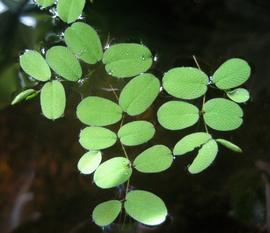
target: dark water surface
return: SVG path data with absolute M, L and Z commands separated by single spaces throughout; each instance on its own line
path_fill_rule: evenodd
M 192 155 L 177 159 L 170 170 L 160 174 L 147 175 L 134 172 L 131 181 L 133 187 L 151 191 L 159 195 L 166 203 L 170 213 L 165 223 L 161 227 L 147 228 L 128 219 L 125 228 L 118 223 L 103 231 L 91 222 L 91 211 L 95 205 L 110 198 L 115 198 L 121 194 L 121 187 L 114 190 L 99 190 L 92 182 L 92 176 L 81 176 L 76 169 L 77 161 L 84 152 L 78 142 L 78 135 L 82 126 L 75 116 L 75 107 L 83 96 L 98 95 L 113 99 L 113 94 L 109 90 L 108 83 L 117 88 L 121 88 L 126 83 L 107 76 L 102 65 L 85 68 L 86 81 L 79 84 L 64 84 L 67 91 L 68 104 L 65 117 L 54 122 L 46 120 L 41 113 L 38 99 L 12 107 L 8 106 L 12 98 L 24 87 L 35 85 L 18 68 L 18 56 L 26 49 L 46 49 L 56 43 L 62 44 L 60 36 L 67 26 L 52 17 L 46 10 L 41 11 L 28 1 L 2 0 L 0 4 L 0 191 L 0 233 L 51 233 L 122 232 L 203 233 L 246 233 L 265 232 L 270 223 L 267 219 L 267 199 L 270 203 L 270 191 L 266 192 L 267 188 L 270 190 L 267 177 L 270 173 L 270 135 L 269 131 L 270 107 L 270 0 L 182 0 L 153 1 L 95 0 L 93 4 L 87 3 L 84 19 L 98 31 L 104 44 L 122 42 L 141 42 L 149 47 L 158 58 L 151 71 L 161 78 L 163 73 L 172 67 L 186 65 L 195 66 L 192 55 L 196 55 L 203 69 L 210 74 L 225 60 L 232 57 L 240 57 L 246 59 L 252 67 L 252 76 L 245 86 L 251 92 L 252 100 L 243 106 L 245 112 L 244 125 L 236 131 L 227 133 L 212 132 L 216 137 L 223 136 L 241 146 L 245 152 L 241 155 L 233 153 L 225 149 L 221 149 L 214 164 L 204 172 L 198 175 L 189 175 L 186 168 L 192 159 Z M 160 128 L 156 120 L 155 114 L 158 106 L 170 98 L 163 93 L 153 107 L 137 118 L 147 119 L 155 124 L 159 132 L 152 141 L 142 147 L 127 150 L 132 158 L 145 148 L 158 142 L 172 147 L 181 137 L 203 127 L 199 125 L 183 131 L 172 133 Z M 104 151 L 104 158 L 121 155 L 120 145 Z M 219 95 L 215 92 L 210 92 L 208 98 Z

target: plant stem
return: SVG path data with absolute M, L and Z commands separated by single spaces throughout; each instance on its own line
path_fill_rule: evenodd
M 201 109 L 200 113 L 201 111 L 201 114 L 203 114 L 203 110 L 206 99 L 206 94 L 204 94 L 203 97 L 202 105 Z M 201 68 L 199 64 L 195 55 L 192 56 L 195 63 L 198 69 L 201 70 Z M 208 128 L 204 120 L 203 119 L 204 125 L 204 127 L 207 134 L 208 132 Z

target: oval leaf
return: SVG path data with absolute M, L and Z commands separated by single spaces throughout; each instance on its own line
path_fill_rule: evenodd
M 97 169 L 94 174 L 94 181 L 97 186 L 104 189 L 115 187 L 127 181 L 130 177 L 132 173 L 132 171 L 129 160 L 123 157 L 115 157 L 101 164 Z
M 101 227 L 104 227 L 110 225 L 118 216 L 121 210 L 122 204 L 120 201 L 116 200 L 111 200 L 109 201 L 108 201 L 101 203 L 94 208 L 92 216 L 95 223 L 96 224 Z
M 102 159 L 101 153 L 98 151 L 92 151 L 85 153 L 80 159 L 77 166 L 79 171 L 83 174 L 90 174 L 94 172 L 100 164 Z
M 12 105 L 14 105 L 27 99 L 27 97 L 34 95 L 38 92 L 33 89 L 28 89 L 18 94 L 13 100 L 11 104 Z
M 203 115 L 205 123 L 210 127 L 216 130 L 225 131 L 233 130 L 241 126 L 241 125 L 243 121 L 242 116 L 243 118 L 243 112 L 240 106 L 237 104 L 229 100 L 222 98 L 215 98 L 206 102 L 203 107 L 204 115 Z
M 120 139 L 121 143 L 127 146 L 133 146 L 142 144 L 148 141 L 153 137 L 155 133 L 155 129 L 152 123 L 145 121 L 133 121 L 122 126 L 118 132 L 118 136 Z
M 169 168 L 173 162 L 173 158 L 171 150 L 167 147 L 163 145 L 156 145 L 147 149 L 137 156 L 133 163 L 134 168 L 139 171 L 145 173 L 155 173 L 163 171 Z
M 46 81 L 50 79 L 51 75 L 51 71 L 48 65 L 42 55 L 36 51 L 27 50 L 24 54 L 20 56 L 20 65 L 25 72 L 26 73 L 35 79 L 39 81 Z
M 163 86 L 166 91 L 171 95 L 178 98 L 187 99 L 194 99 L 199 97 L 205 94 L 207 90 L 208 81 L 208 77 L 205 73 L 198 69 L 191 67 L 181 67 L 179 68 L 175 68 L 170 70 L 166 73 L 165 74 L 162 81 L 163 81 Z
M 71 27 L 67 28 L 64 34 L 64 38 L 67 45 L 77 56 L 77 57 L 81 59 L 85 62 L 89 64 L 94 64 L 101 60 L 103 55 L 102 45 L 101 44 L 100 39 L 98 35 L 94 29 L 90 26 L 84 23 L 80 22 L 76 23 L 74 23 Z
M 215 72 L 212 79 L 213 83 L 220 89 L 224 90 L 229 89 L 240 86 L 242 84 L 247 81 L 250 75 L 251 70 L 250 67 L 246 61 L 238 58 L 232 58 L 223 63 Z
M 216 142 L 214 141 L 216 140 L 210 140 L 210 141 L 203 145 L 201 149 L 199 150 L 198 154 L 191 164 L 188 168 L 188 170 L 191 174 L 195 174 L 199 173 L 204 170 L 211 165 L 214 160 L 216 157 L 218 151 L 218 147 Z
M 122 117 L 122 109 L 115 103 L 110 100 L 103 98 L 94 96 L 90 96 L 82 100 L 77 107 L 77 116 L 81 122 L 88 125 L 99 126 L 104 126 L 113 124 L 119 121 Z
M 122 78 L 132 77 L 140 74 L 147 71 L 151 67 L 152 63 L 152 55 L 149 49 L 143 45 L 139 44 L 127 43 L 123 43 L 121 44 L 117 44 L 110 47 L 105 51 L 103 58 L 103 62 L 106 66 L 105 67 L 107 73 L 115 77 Z
M 235 89 L 226 93 L 229 98 L 235 102 L 239 103 L 243 103 L 249 100 L 250 96 L 249 92 L 246 89 L 242 88 L 239 88 Z
M 56 0 L 36 0 L 36 3 L 40 6 L 44 8 L 46 8 L 53 5 L 55 1 Z
M 198 121 L 199 117 L 199 111 L 197 107 L 191 104 L 185 102 L 179 101 L 169 101 L 161 106 L 158 111 L 157 114 L 159 123 L 165 128 L 171 130 L 176 130 L 183 129 L 189 127 L 193 125 Z
M 156 195 L 152 193 L 146 191 L 140 190 L 134 190 L 136 191 L 131 191 L 127 194 L 125 204 L 124 202 L 124 207 L 127 214 L 137 221 L 146 225 L 152 226 L 160 224 L 164 222 L 168 213 L 165 205 L 163 201 Z
M 60 19 L 65 22 L 69 24 L 75 21 L 79 18 L 82 13 L 85 4 L 85 0 L 58 0 L 57 8 L 57 12 Z
M 115 144 L 117 140 L 117 136 L 115 133 L 108 129 L 101 127 L 87 127 L 81 131 L 80 136 L 79 142 L 85 149 L 92 150 L 99 150 L 104 149 L 110 147 Z
M 76 81 L 81 78 L 82 74 L 82 70 L 80 64 L 75 56 L 71 51 L 71 50 L 65 47 L 61 46 L 54 46 L 47 51 L 46 55 L 46 59 L 51 68 L 59 75 L 64 78 L 70 81 Z
M 133 79 L 125 86 L 120 95 L 119 102 L 119 104 L 125 112 L 127 112 L 129 115 L 134 116 L 143 113 L 154 101 L 158 95 L 160 90 L 160 83 L 159 81 L 154 75 L 150 74 L 143 74 L 138 76 Z
M 224 139 L 216 139 L 217 142 L 229 149 L 233 151 L 238 153 L 242 153 L 242 149 L 240 147 L 229 141 Z
M 46 118 L 54 120 L 61 117 L 64 113 L 65 108 L 66 104 L 66 97 L 64 88 L 60 81 L 55 80 L 51 82 L 48 82 L 42 87 L 41 92 L 40 99 L 42 112 Z
M 213 137 L 209 134 L 204 132 L 197 132 L 188 135 L 184 137 L 179 141 L 178 141 L 173 150 L 173 154 L 176 155 L 182 155 L 192 151 L 197 148 L 208 142 Z

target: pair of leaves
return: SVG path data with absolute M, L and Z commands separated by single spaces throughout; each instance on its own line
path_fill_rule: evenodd
M 150 192 L 140 190 L 129 191 L 126 197 L 124 204 L 124 208 L 127 214 L 131 217 L 137 221 L 142 223 L 146 225 L 152 226 L 160 224 L 165 221 L 166 217 L 168 213 L 167 209 L 163 201 L 156 195 Z M 102 203 L 96 206 L 94 210 L 92 215 L 94 222 L 98 225 L 102 227 L 106 226 L 112 223 L 118 216 L 120 212 L 122 207 L 122 203 L 117 200 L 111 200 Z
M 130 43 L 120 43 L 122 44 L 117 44 L 109 47 L 105 52 L 102 60 L 105 65 L 106 72 L 110 75 L 119 78 L 124 78 L 133 77 L 140 74 L 145 72 L 151 67 L 152 63 L 152 55 L 150 50 L 146 46 L 138 44 Z
M 177 143 L 174 148 L 173 153 L 176 156 L 180 156 L 192 151 L 197 148 L 200 148 L 197 155 L 190 166 L 188 167 L 188 171 L 192 174 L 196 174 L 201 172 L 211 165 L 216 157 L 218 151 L 218 147 L 217 142 L 230 149 L 239 153 L 243 151 L 236 145 L 224 139 L 213 139 L 211 135 L 207 133 L 203 132 L 197 132 L 186 136 L 179 141 Z

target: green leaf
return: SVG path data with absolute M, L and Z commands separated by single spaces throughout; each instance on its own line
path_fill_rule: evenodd
M 79 62 L 75 56 L 71 51 L 71 50 L 65 47 L 61 46 L 54 46 L 47 51 L 46 55 L 46 59 L 51 68 L 59 75 L 64 78 L 70 81 L 76 81 L 81 78 L 82 74 L 82 70 Z
M 249 100 L 250 96 L 249 92 L 246 89 L 242 88 L 239 88 L 235 89 L 226 93 L 229 98 L 235 102 L 239 103 L 243 103 Z
M 97 186 L 104 189 L 115 187 L 127 181 L 130 177 L 132 173 L 132 171 L 129 160 L 123 157 L 115 157 L 101 164 L 97 169 L 94 174 L 94 181 Z
M 96 224 L 101 227 L 104 227 L 111 224 L 118 216 L 121 210 L 122 204 L 120 201 L 116 200 L 111 200 L 98 204 L 100 205 L 97 205 L 93 211 L 93 212 L 92 216 L 95 223 Z
M 101 155 L 100 151 L 91 151 L 86 153 L 80 158 L 80 159 L 77 166 L 79 171 L 83 174 L 90 174 L 94 172 L 100 164 L 102 159 L 102 155 Z
M 204 132 L 197 132 L 188 135 L 184 137 L 180 140 L 178 141 L 173 150 L 173 154 L 177 156 L 178 155 L 182 155 L 192 151 L 197 148 L 208 142 L 213 137 L 209 134 Z
M 151 67 L 152 63 L 152 55 L 149 49 L 143 45 L 139 44 L 127 43 L 123 43 L 121 44 L 117 44 L 110 47 L 105 51 L 103 58 L 103 62 L 106 66 L 105 67 L 107 73 L 115 77 L 122 78 L 132 77 L 147 71 Z
M 121 120 L 122 116 L 122 109 L 115 103 L 110 100 L 103 98 L 95 96 L 91 96 L 82 100 L 77 107 L 77 116 L 81 122 L 87 125 L 98 126 L 104 126 L 113 124 Z
M 53 120 L 54 120 L 61 117 L 64 113 L 65 108 L 66 104 L 66 97 L 64 88 L 60 81 L 55 80 L 51 82 L 48 82 L 42 87 L 41 92 L 40 99 L 42 112 L 46 118 Z
M 76 23 L 74 23 L 71 27 L 67 28 L 64 34 L 64 38 L 67 45 L 77 56 L 77 57 L 81 59 L 85 62 L 89 64 L 94 64 L 101 60 L 103 55 L 103 51 L 100 39 L 96 31 L 90 26 L 84 23 L 80 22 Z
M 136 191 L 131 191 L 127 194 L 125 204 L 124 202 L 124 207 L 127 214 L 134 219 L 139 222 L 150 226 L 158 225 L 164 222 L 168 213 L 165 205 L 163 201 L 156 195 L 152 193 L 146 191 L 140 190 L 134 190 Z
M 210 140 L 210 141 L 203 145 L 201 149 L 199 150 L 198 154 L 191 164 L 188 168 L 188 170 L 191 174 L 195 174 L 199 173 L 204 170 L 211 165 L 214 160 L 216 157 L 218 151 L 218 147 L 216 141 L 214 140 Z
M 52 6 L 54 4 L 55 0 L 36 0 L 37 4 L 42 7 L 46 8 Z
M 99 150 L 104 149 L 110 147 L 115 144 L 117 140 L 117 136 L 115 133 L 108 129 L 101 127 L 87 127 L 81 131 L 80 136 L 79 142 L 85 149 L 92 150 Z
M 232 58 L 223 63 L 216 71 L 213 76 L 212 82 L 220 89 L 225 90 L 240 86 L 242 84 L 247 81 L 250 75 L 251 70 L 250 67 L 246 61 L 238 58 Z
M 80 16 L 81 15 L 85 4 L 85 0 L 58 0 L 57 9 L 58 16 L 59 16 L 61 20 L 69 24 L 77 20 Z
M 27 97 L 32 96 L 32 95 L 38 93 L 33 89 L 28 89 L 26 90 L 25 90 L 18 94 L 13 100 L 11 104 L 12 105 L 14 105 L 27 99 Z
M 242 116 L 243 118 L 243 112 L 240 106 L 237 104 L 229 100 L 222 98 L 215 98 L 210 100 L 205 103 L 203 109 L 204 115 L 203 115 L 205 123 L 210 127 L 216 130 L 224 131 L 228 131 L 236 129 L 241 126 L 241 125 L 243 121 Z
M 127 146 L 132 146 L 139 145 L 145 143 L 151 139 L 152 139 L 155 133 L 155 129 L 152 123 L 145 121 L 133 121 L 122 126 L 118 132 L 118 136 L 120 139 L 121 143 Z
M 24 53 L 24 54 L 20 56 L 20 65 L 25 72 L 26 73 L 35 79 L 39 81 L 46 81 L 50 79 L 51 77 L 51 71 L 48 65 L 42 55 L 36 51 L 28 50 Z
M 165 74 L 162 81 L 163 81 L 163 86 L 166 91 L 171 95 L 178 98 L 187 99 L 194 99 L 199 97 L 205 94 L 207 90 L 208 80 L 208 76 L 203 72 L 198 69 L 191 67 L 181 67 L 179 68 L 174 68 L 170 70 L 166 73 Z
M 157 113 L 159 123 L 165 128 L 171 130 L 178 130 L 183 129 L 189 127 L 193 125 L 198 121 L 199 117 L 199 111 L 197 107 L 191 104 L 181 101 L 169 101 L 162 105 L 159 109 Z
M 241 148 L 233 143 L 227 140 L 223 139 L 216 139 L 216 141 L 225 147 L 233 151 L 238 153 L 242 153 L 243 152 Z
M 147 149 L 141 153 L 137 156 L 133 163 L 134 168 L 139 171 L 145 173 L 155 173 L 163 171 L 169 168 L 173 162 L 173 158 L 171 150 L 167 147 L 163 145 L 156 145 Z
M 143 74 L 138 76 L 133 79 L 125 86 L 120 95 L 119 102 L 119 104 L 125 112 L 127 112 L 129 115 L 134 116 L 143 113 L 154 101 L 158 95 L 160 90 L 160 84 L 159 80 L 153 75 L 151 74 Z

